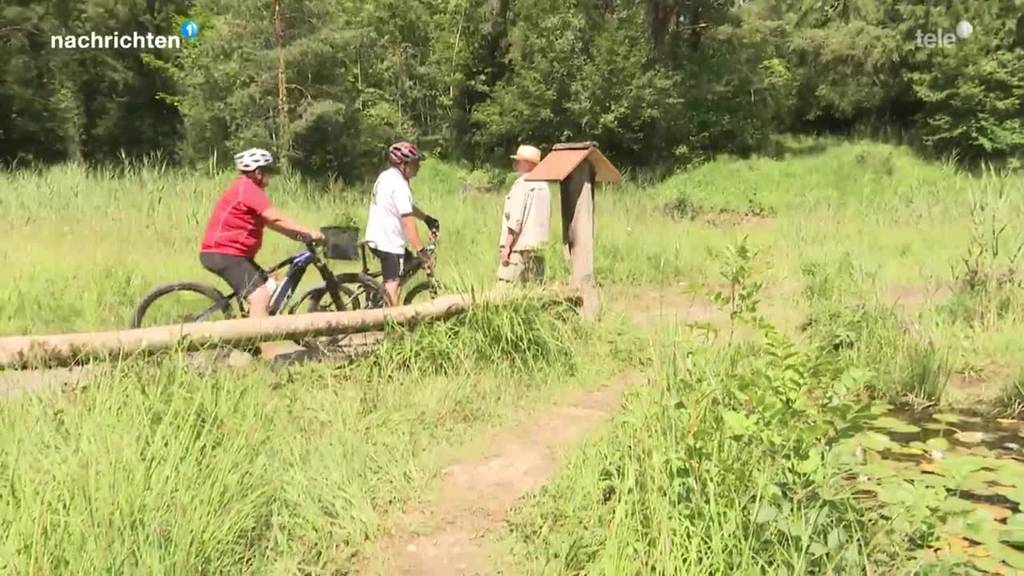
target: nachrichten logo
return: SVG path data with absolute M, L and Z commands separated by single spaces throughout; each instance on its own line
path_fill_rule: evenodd
M 199 36 L 199 26 L 194 20 L 185 20 L 181 26 L 179 35 L 165 35 L 155 34 L 151 32 L 143 34 L 138 32 L 127 33 L 99 34 L 95 32 L 87 34 L 63 35 L 51 35 L 51 49 L 60 49 L 91 50 L 104 49 L 135 50 L 176 49 L 181 48 L 183 38 L 187 40 L 193 40 Z

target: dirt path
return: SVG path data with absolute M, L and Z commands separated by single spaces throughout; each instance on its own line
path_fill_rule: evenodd
M 543 409 L 493 437 L 483 457 L 450 465 L 443 471 L 438 493 L 432 501 L 414 505 L 392 521 L 393 532 L 377 544 L 355 573 L 367 575 L 461 576 L 495 574 L 496 554 L 493 537 L 503 529 L 507 515 L 518 500 L 541 487 L 558 469 L 565 453 L 611 418 L 618 408 L 624 391 L 642 382 L 642 374 L 631 372 L 619 376 L 615 381 L 596 391 L 578 394 L 565 403 Z

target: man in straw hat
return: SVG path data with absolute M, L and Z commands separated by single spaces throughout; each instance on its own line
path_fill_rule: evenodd
M 518 147 L 516 154 L 511 156 L 516 171 L 519 175 L 505 199 L 500 240 L 500 264 L 497 274 L 498 280 L 503 284 L 542 280 L 544 275 L 544 262 L 540 250 L 549 237 L 550 211 L 550 192 L 546 182 L 529 182 L 525 177 L 540 163 L 542 155 L 540 150 L 533 146 L 523 145 Z

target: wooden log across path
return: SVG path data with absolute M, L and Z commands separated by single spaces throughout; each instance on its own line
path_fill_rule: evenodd
M 277 316 L 261 319 L 235 319 L 115 331 L 53 335 L 0 337 L 0 369 L 22 369 L 74 365 L 83 361 L 114 358 L 181 347 L 192 351 L 219 345 L 245 345 L 261 342 L 359 333 L 380 329 L 391 323 L 406 325 L 425 320 L 442 320 L 465 312 L 475 303 L 497 303 L 517 297 L 517 291 L 476 296 L 465 294 L 444 296 L 425 303 L 382 309 L 313 313 Z M 572 298 L 573 294 L 560 290 L 553 294 L 556 299 Z M 552 297 L 552 293 L 544 293 L 545 297 Z

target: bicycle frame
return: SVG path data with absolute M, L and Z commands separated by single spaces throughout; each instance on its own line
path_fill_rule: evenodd
M 279 314 L 282 310 L 286 309 L 308 269 L 312 265 L 322 275 L 327 291 L 338 310 L 343 309 L 343 304 L 338 286 L 333 273 L 322 258 L 318 256 L 315 246 L 307 242 L 306 250 L 281 261 L 267 271 L 268 276 L 287 267 L 288 271 L 284 279 L 276 290 L 268 307 L 268 315 L 273 316 Z M 238 299 L 240 308 L 244 315 L 248 313 L 246 302 L 234 292 L 226 297 Z
M 406 260 L 413 262 L 409 266 L 405 267 L 400 277 L 400 285 L 404 286 L 411 279 L 423 268 L 418 258 L 413 257 L 409 258 L 411 254 L 407 249 L 406 254 Z M 383 273 L 380 269 L 371 273 L 367 257 L 367 246 L 364 242 L 359 245 L 360 250 L 362 267 L 361 274 L 372 279 L 377 279 L 383 277 Z M 436 253 L 436 240 L 424 246 L 432 256 Z M 426 273 L 429 278 L 433 280 L 433 272 L 427 269 Z
M 368 261 L 367 252 L 368 247 L 364 242 L 359 245 L 361 255 L 362 265 L 360 276 L 372 283 L 378 286 L 378 289 L 383 290 L 383 285 L 381 281 L 383 274 L 382 270 L 371 271 Z M 403 290 L 410 281 L 417 275 L 419 271 L 424 269 L 418 258 L 408 257 L 412 253 L 406 252 L 406 260 L 412 263 L 404 268 L 399 279 L 399 284 L 400 290 Z M 436 291 L 436 278 L 433 270 L 426 269 L 425 273 L 432 286 L 432 293 Z M 433 241 L 424 246 L 431 256 L 436 255 L 437 243 L 436 235 Z

